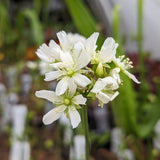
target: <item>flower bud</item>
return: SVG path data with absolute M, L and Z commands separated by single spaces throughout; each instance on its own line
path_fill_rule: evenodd
M 96 69 L 96 75 L 98 78 L 102 78 L 104 76 L 104 72 L 102 63 L 99 63 Z

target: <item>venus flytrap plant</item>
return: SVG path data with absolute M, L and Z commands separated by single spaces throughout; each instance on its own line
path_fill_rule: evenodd
M 58 38 L 60 45 L 56 44 L 53 40 L 49 43 L 48 47 L 45 43 L 38 49 L 36 53 L 42 61 L 48 62 L 51 67 L 53 67 L 53 71 L 46 72 L 44 81 L 50 81 L 55 80 L 59 81 L 55 90 L 55 91 L 44 90 L 38 91 L 35 93 L 37 97 L 46 99 L 52 102 L 56 106 L 52 110 L 47 113 L 43 118 L 43 123 L 47 125 L 57 120 L 65 112 L 66 117 L 70 119 L 73 128 L 77 127 L 81 121 L 81 118 L 83 123 L 84 131 L 86 142 L 86 160 L 90 159 L 89 158 L 89 134 L 88 130 L 87 109 L 86 102 L 89 97 L 94 99 L 98 98 L 101 106 L 108 103 L 113 100 L 117 97 L 119 93 L 117 90 L 122 81 L 120 77 L 120 72 L 124 72 L 130 78 L 137 83 L 139 83 L 135 76 L 128 72 L 127 69 L 131 68 L 131 62 L 123 57 L 116 58 L 116 50 L 118 46 L 114 39 L 110 37 L 106 39 L 101 48 L 102 49 L 97 51 L 97 47 L 96 43 L 99 35 L 98 33 L 94 33 L 87 39 L 80 35 L 76 34 L 68 34 L 63 31 L 57 33 Z M 79 113 L 77 109 L 82 109 L 82 118 Z

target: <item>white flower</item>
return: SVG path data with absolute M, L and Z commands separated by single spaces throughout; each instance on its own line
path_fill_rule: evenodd
M 86 53 L 90 55 L 90 57 L 93 55 L 97 47 L 96 43 L 99 33 L 96 32 L 92 34 L 89 38 L 86 39 L 86 38 L 78 34 L 67 33 L 63 31 L 61 31 L 57 33 L 57 36 L 59 40 L 60 44 L 61 47 L 64 52 L 67 52 L 73 50 L 75 47 L 76 43 L 79 43 L 77 44 L 83 46 L 83 48 L 84 50 L 85 48 Z M 76 48 L 78 47 L 82 48 L 82 47 L 78 46 L 76 46 Z
M 110 37 L 106 39 L 101 48 L 101 50 L 94 53 L 92 59 L 92 63 L 95 64 L 102 63 L 102 64 L 110 62 L 114 59 L 116 52 L 116 48 L 117 50 L 118 45 L 113 38 Z
M 61 79 L 58 83 L 56 89 L 56 94 L 58 95 L 62 95 L 67 89 L 68 88 L 74 88 L 74 90 L 76 90 L 78 86 L 83 88 L 92 82 L 86 77 L 86 76 L 81 73 L 83 73 L 86 71 L 83 69 L 82 68 L 86 67 L 90 60 L 89 56 L 82 50 L 81 50 L 78 55 L 79 55 L 78 57 L 74 57 L 74 60 L 73 58 L 69 52 L 61 52 L 60 54 L 61 62 L 52 64 L 52 65 L 55 69 L 57 66 L 57 70 L 45 74 L 45 81 L 49 81 L 57 79 Z M 78 52 L 81 46 L 80 45 L 78 49 L 73 50 L 73 54 L 75 54 L 74 52 Z
M 134 75 L 127 71 L 127 69 L 133 68 L 132 63 L 129 59 L 130 58 L 125 58 L 125 56 L 119 56 L 117 59 L 115 56 L 114 60 L 113 60 L 117 67 L 119 67 L 122 72 L 124 73 L 131 79 L 138 84 L 140 83 Z
M 81 120 L 79 113 L 76 108 L 77 108 L 81 107 L 78 105 L 85 105 L 86 101 L 86 97 L 85 99 L 81 94 L 74 96 L 75 91 L 72 91 L 67 94 L 67 93 L 63 95 L 59 96 L 57 96 L 55 92 L 47 90 L 39 90 L 41 91 L 36 91 L 35 95 L 40 98 L 43 98 L 48 100 L 52 102 L 55 106 L 55 108 L 54 108 L 47 113 L 43 116 L 43 123 L 47 125 L 50 124 L 60 118 L 63 113 L 64 113 L 69 116 L 71 123 L 74 129 L 75 128 L 76 128 L 80 122 Z
M 55 65 L 54 66 L 55 68 L 59 67 L 60 64 L 61 66 L 63 59 L 62 61 L 60 55 L 63 51 L 63 53 L 69 53 L 72 57 L 74 61 L 77 61 L 79 56 L 86 56 L 82 59 L 89 62 L 91 59 L 91 55 L 94 53 L 97 46 L 96 47 L 96 42 L 98 37 L 98 33 L 94 33 L 87 39 L 84 37 L 78 34 L 67 33 L 63 31 L 61 31 L 57 33 L 57 36 L 60 44 L 58 45 L 55 41 L 51 40 L 48 46 L 46 44 L 42 44 L 36 53 L 40 59 L 51 64 L 56 63 Z M 83 54 L 80 55 L 81 51 Z M 56 62 L 61 62 L 59 63 Z
M 105 104 L 108 103 L 108 102 L 113 100 L 119 93 L 118 91 L 113 91 L 119 88 L 119 86 L 117 82 L 113 77 L 110 76 L 102 79 L 98 79 L 93 88 L 91 91 L 91 92 L 95 93 L 97 98 L 103 103 Z
M 112 61 L 116 64 L 117 68 L 118 66 L 122 72 L 123 72 L 131 79 L 135 82 L 139 84 L 140 83 L 136 78 L 134 75 L 126 70 L 132 68 L 132 63 L 128 58 L 124 59 L 124 56 L 119 56 L 121 57 L 116 58 L 116 50 L 118 46 L 118 42 L 117 44 L 114 39 L 110 37 L 106 39 L 102 46 L 100 51 L 96 51 L 96 43 L 98 36 L 98 34 L 96 33 L 94 33 L 87 39 L 89 43 L 86 43 L 86 49 L 88 45 L 88 47 L 87 51 L 91 54 L 92 52 L 92 58 L 91 63 L 93 64 L 104 65 L 106 63 L 110 63 Z M 117 83 L 120 83 L 120 79 L 121 78 L 117 77 L 119 82 Z M 115 72 L 114 75 L 115 77 Z M 117 75 L 118 77 L 118 74 Z
M 57 36 L 59 40 L 60 44 L 59 46 L 55 41 L 51 40 L 48 47 L 46 44 L 42 44 L 39 49 L 38 49 L 36 53 L 40 59 L 46 62 L 50 63 L 59 62 L 60 60 L 60 53 L 63 52 L 70 52 L 74 46 L 75 43 L 80 41 L 84 43 L 86 39 L 84 37 L 77 34 L 70 34 L 72 33 L 66 34 L 66 32 L 62 31 L 61 31 L 57 33 Z
M 96 32 L 92 34 L 89 38 L 86 39 L 86 38 L 78 34 L 73 34 L 69 33 L 67 34 L 66 32 L 62 31 L 57 33 L 57 36 L 59 40 L 60 44 L 61 47 L 64 52 L 71 52 L 75 50 L 75 49 L 78 50 L 78 49 L 81 50 L 83 49 L 83 51 L 90 55 L 90 60 L 93 54 L 94 54 L 97 47 L 97 45 L 96 44 L 99 33 Z M 74 53 L 73 57 L 73 59 L 75 55 Z
M 56 61 L 60 61 L 60 57 L 59 55 L 61 51 L 61 48 L 60 47 L 55 41 L 51 40 L 48 47 L 45 43 L 41 45 L 39 49 L 38 49 L 36 53 L 38 57 L 42 60 L 46 62 L 52 63 Z
M 60 43 L 60 46 L 58 45 L 53 41 L 50 42 L 48 46 L 44 44 L 38 49 L 37 54 L 42 60 L 47 61 L 48 61 L 50 65 L 54 68 L 54 70 L 45 74 L 45 81 L 49 81 L 57 79 L 60 80 L 57 86 L 56 90 L 56 94 L 58 95 L 62 95 L 67 89 L 68 87 L 70 90 L 71 86 L 75 90 L 79 87 L 83 88 L 87 86 L 91 82 L 87 77 L 82 74 L 86 72 L 86 70 L 82 69 L 87 66 L 91 59 L 90 55 L 87 52 L 87 47 L 86 49 L 84 45 L 86 41 L 89 42 L 89 40 L 86 40 L 84 37 L 77 34 L 70 34 L 72 33 L 67 34 L 63 31 L 57 33 L 57 36 Z

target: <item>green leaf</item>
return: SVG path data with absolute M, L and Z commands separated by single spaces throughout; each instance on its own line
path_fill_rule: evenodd
M 136 93 L 133 87 L 133 83 L 132 82 L 126 75 L 122 74 L 121 77 L 121 78 L 124 82 L 123 86 L 120 86 L 119 90 L 120 94 L 119 95 L 116 99 L 116 101 L 112 103 L 113 113 L 114 113 L 114 117 L 116 124 L 122 127 L 127 133 L 131 133 L 136 134 L 137 132 L 136 119 L 137 115 L 136 112 L 137 106 Z M 113 35 L 114 39 L 119 43 L 119 46 L 117 50 L 117 56 L 123 55 L 125 54 L 121 43 L 120 34 L 120 18 L 119 14 L 120 6 L 118 5 L 113 9 L 112 14 L 112 19 Z
M 90 132 L 90 135 L 91 141 L 95 148 L 96 147 L 101 147 L 107 143 L 108 141 L 109 143 L 110 137 L 110 132 L 107 132 L 103 134 L 97 134 L 93 132 Z
M 121 7 L 119 6 L 121 5 L 117 5 L 113 8 L 112 15 L 112 24 L 113 36 L 116 42 L 118 42 L 119 46 L 117 49 L 117 51 L 116 55 L 119 56 L 126 54 L 124 52 L 124 50 L 122 44 L 122 40 L 120 38 L 120 16 L 119 12 Z
M 91 14 L 88 9 L 85 5 L 81 0 L 65 0 L 66 3 L 69 11 L 74 22 L 79 32 L 86 37 L 88 37 L 94 32 L 95 32 L 99 31 L 97 25 L 96 21 L 95 20 Z M 97 44 L 98 44 L 98 46 L 102 45 L 102 44 L 104 40 L 104 38 L 102 34 L 100 34 Z
M 6 34 L 10 34 L 10 28 L 11 30 L 10 26 L 10 22 L 7 8 L 0 2 L 0 41 L 4 41 L 5 37 L 6 39 Z
M 17 25 L 18 28 L 21 33 L 22 33 L 24 28 L 23 29 L 25 19 L 27 19 L 29 21 L 30 25 L 33 35 L 34 39 L 37 44 L 37 45 L 41 45 L 43 42 L 43 37 L 42 26 L 35 11 L 34 10 L 26 9 L 22 11 L 21 11 L 18 16 Z
M 121 7 L 119 6 L 121 5 L 117 5 L 113 8 L 112 13 L 112 22 L 113 36 L 116 41 L 119 41 L 120 39 L 120 16 L 119 12 Z
M 38 15 L 39 15 L 42 5 L 42 4 L 41 0 L 34 0 L 34 8 L 37 14 Z
M 124 83 L 119 89 L 120 94 L 119 95 L 116 99 L 117 100 L 113 103 L 113 109 L 115 121 L 116 121 L 117 125 L 121 126 L 127 133 L 131 133 L 136 134 L 137 130 L 136 121 L 137 114 L 136 113 L 137 109 L 136 92 L 134 91 L 132 82 L 127 76 L 123 74 L 121 77 L 123 79 Z
M 155 101 L 157 102 L 151 103 L 146 104 L 147 109 L 145 115 L 143 115 L 143 119 L 145 119 L 145 121 L 144 122 L 139 124 L 138 122 L 138 127 L 137 131 L 139 136 L 143 138 L 145 138 L 151 134 L 154 129 L 154 127 L 156 123 L 160 118 L 160 108 L 159 103 L 160 105 L 160 100 Z

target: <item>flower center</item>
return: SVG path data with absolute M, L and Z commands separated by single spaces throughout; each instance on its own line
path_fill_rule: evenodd
M 68 76 L 72 76 L 74 73 L 74 71 L 72 70 L 68 70 L 68 74 L 67 72 Z
M 118 64 L 121 69 L 121 70 L 125 69 L 129 69 L 134 67 L 132 65 L 132 60 L 131 62 L 129 58 L 125 58 L 125 56 L 119 56 L 118 60 Z
M 64 104 L 66 105 L 70 105 L 71 101 L 70 99 L 66 98 L 64 100 Z

